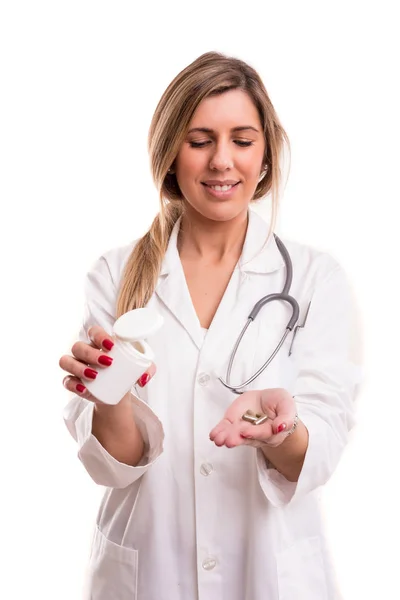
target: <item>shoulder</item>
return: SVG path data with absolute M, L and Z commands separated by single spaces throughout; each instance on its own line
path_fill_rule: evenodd
M 301 277 L 314 280 L 314 283 L 336 276 L 346 278 L 346 273 L 344 268 L 340 261 L 331 254 L 312 245 L 302 243 L 283 236 L 279 236 L 287 249 L 293 264 L 293 272 L 297 271 Z
M 131 254 L 139 240 L 134 240 L 127 244 L 109 249 L 104 251 L 102 255 L 97 258 L 92 264 L 88 273 L 88 277 L 101 277 L 106 279 L 112 283 L 117 288 L 118 288 L 125 266 Z
M 325 251 L 311 245 L 305 244 L 282 237 L 282 241 L 285 245 L 292 260 L 293 270 L 292 292 L 299 301 L 303 300 L 308 304 L 309 300 L 313 299 L 314 308 L 318 306 L 325 315 L 329 310 L 339 313 L 343 319 L 346 313 L 354 321 L 357 331 L 361 331 L 362 327 L 360 313 L 360 304 L 356 288 L 346 269 L 336 257 Z
M 305 244 L 279 235 L 290 256 L 293 268 L 293 275 L 291 290 L 300 298 L 322 297 L 328 303 L 344 303 L 354 306 L 357 311 L 359 303 L 355 286 L 343 264 L 332 254 L 309 244 Z

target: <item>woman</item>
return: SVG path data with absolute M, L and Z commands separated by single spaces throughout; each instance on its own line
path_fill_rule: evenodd
M 70 356 L 61 357 L 60 366 L 70 374 L 64 380 L 65 387 L 76 394 L 67 407 L 65 417 L 68 428 L 79 444 L 79 457 L 95 482 L 107 487 L 98 517 L 89 566 L 87 598 L 94 600 L 127 599 L 150 600 L 292 600 L 296 598 L 321 600 L 338 598 L 319 510 L 319 489 L 334 472 L 353 425 L 357 367 L 351 357 L 352 306 L 349 287 L 342 269 L 330 256 L 297 243 L 284 242 L 294 266 L 290 292 L 301 308 L 298 323 L 306 326 L 291 332 L 268 367 L 238 395 L 222 384 L 234 345 L 255 304 L 264 296 L 283 291 L 288 270 L 273 231 L 280 181 L 280 158 L 287 138 L 258 74 L 244 62 L 212 52 L 199 57 L 173 80 L 160 100 L 151 123 L 149 145 L 152 173 L 161 198 L 161 211 L 142 240 L 104 253 L 87 276 L 85 324 Z M 84 387 L 86 381 L 109 363 L 110 336 L 114 320 L 126 311 L 147 305 L 163 315 L 165 325 L 149 340 L 158 362 L 136 385 L 116 406 L 101 405 Z M 262 366 L 279 343 L 291 315 L 291 306 L 283 300 L 265 305 L 246 332 L 238 348 L 232 368 L 232 385 L 238 387 Z M 271 192 L 274 213 L 270 227 L 249 208 L 251 203 Z M 269 418 L 256 426 L 243 416 L 249 411 Z

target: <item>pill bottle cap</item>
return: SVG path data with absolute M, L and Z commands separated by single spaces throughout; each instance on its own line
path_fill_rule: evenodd
M 127 342 L 133 342 L 146 339 L 154 334 L 159 330 L 163 323 L 163 318 L 156 310 L 145 307 L 128 311 L 116 320 L 113 326 L 113 333 L 120 339 Z

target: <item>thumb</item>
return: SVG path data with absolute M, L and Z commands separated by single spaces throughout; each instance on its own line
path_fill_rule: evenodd
M 281 433 L 287 430 L 290 430 L 294 423 L 294 417 L 287 414 L 283 414 L 275 418 L 272 424 L 272 430 L 274 435 Z

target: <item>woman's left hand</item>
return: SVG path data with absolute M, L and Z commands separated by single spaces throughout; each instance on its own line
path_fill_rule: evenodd
M 282 388 L 274 388 L 263 390 L 249 391 L 239 395 L 229 407 L 220 423 L 210 432 L 210 439 L 218 446 L 235 447 L 241 445 L 251 445 L 257 447 L 264 445 L 275 447 L 279 446 L 287 437 L 286 431 L 290 430 L 293 426 L 296 413 L 296 407 L 294 399 L 288 391 Z M 270 418 L 262 424 L 256 426 L 242 419 L 243 414 L 249 410 L 256 414 L 265 414 Z

